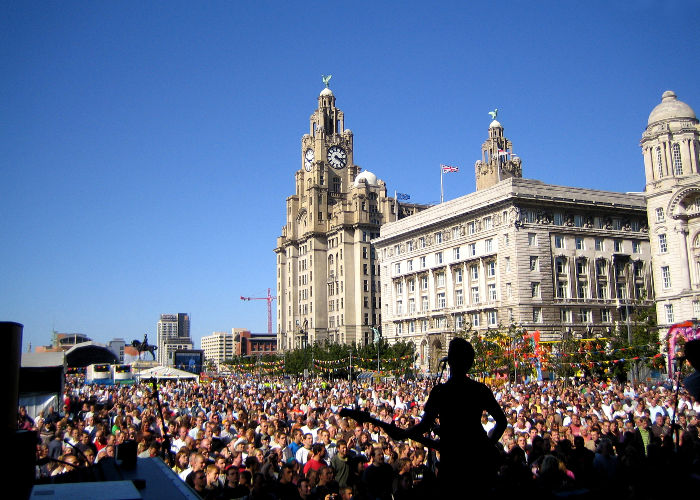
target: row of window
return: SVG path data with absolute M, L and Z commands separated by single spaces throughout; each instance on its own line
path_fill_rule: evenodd
M 482 314 L 488 327 L 498 327 L 498 314 L 496 310 L 488 310 L 482 313 L 477 312 L 465 315 L 472 327 L 478 327 L 482 326 Z M 418 332 L 428 332 L 430 328 L 430 320 L 425 319 L 416 321 L 402 322 L 395 323 L 396 334 L 400 335 L 404 333 L 404 326 L 407 333 L 411 334 Z M 447 320 L 443 315 L 432 319 L 434 329 L 442 329 L 447 328 Z M 454 318 L 456 331 L 463 330 L 465 324 L 465 316 L 461 315 L 455 315 Z
M 554 247 L 558 249 L 567 249 L 567 241 L 571 242 L 571 238 L 561 235 L 554 235 Z M 587 246 L 587 239 L 583 237 L 575 237 L 573 241 L 574 248 L 577 250 L 586 250 L 590 247 Z M 627 242 L 615 238 L 613 241 L 613 251 L 617 253 L 623 253 Z M 598 238 L 594 238 L 594 249 L 601 252 L 606 250 L 606 241 Z M 631 249 L 634 254 L 642 254 L 642 246 L 641 241 L 632 240 L 631 243 L 632 247 Z
M 492 278 L 496 276 L 496 261 L 489 261 L 484 264 L 485 273 L 488 278 Z M 479 281 L 480 265 L 472 265 L 468 267 L 470 277 L 472 281 Z M 436 272 L 434 275 L 436 288 L 441 288 L 445 286 L 445 272 Z M 464 273 L 462 268 L 454 270 L 454 280 L 457 285 L 463 283 Z M 395 291 L 397 296 L 403 295 L 404 290 L 404 281 L 397 281 L 395 284 Z M 406 285 L 409 293 L 415 292 L 416 281 L 413 277 L 406 281 Z M 420 290 L 428 290 L 428 276 L 420 276 Z
M 672 152 L 673 170 L 673 175 L 680 176 L 678 175 L 683 175 L 683 168 L 682 164 L 680 146 L 678 143 L 674 143 L 671 148 Z M 658 177 L 659 179 L 664 177 L 664 165 L 662 151 L 660 146 L 655 149 L 656 157 L 656 164 Z
M 401 274 L 403 271 L 410 272 L 421 269 L 426 269 L 429 263 L 428 256 L 422 256 L 417 258 L 417 266 L 419 267 L 414 266 L 414 259 L 409 259 L 404 262 L 398 262 L 394 264 L 394 270 L 395 274 Z M 434 254 L 431 264 L 435 266 L 447 263 L 446 255 L 444 251 L 439 251 Z M 484 240 L 483 251 L 484 254 L 494 253 L 495 247 L 493 238 Z M 456 247 L 452 249 L 452 262 L 458 261 L 466 257 L 461 247 Z M 477 243 L 472 243 L 466 246 L 466 256 L 471 258 L 477 256 Z
M 428 312 L 430 309 L 428 295 L 422 295 L 420 299 L 420 309 L 417 309 L 417 303 L 415 298 L 408 298 L 408 308 L 406 312 L 409 314 L 413 314 L 417 312 Z M 470 288 L 470 305 L 475 306 L 481 303 L 480 287 L 476 286 Z M 465 291 L 461 289 L 457 289 L 454 295 L 454 307 L 462 307 L 466 305 L 465 296 Z M 443 309 L 447 307 L 446 292 L 437 292 L 435 298 L 435 309 Z M 497 299 L 497 291 L 496 284 L 487 284 L 487 300 L 494 303 Z M 400 315 L 404 314 L 403 299 L 396 300 L 396 314 Z

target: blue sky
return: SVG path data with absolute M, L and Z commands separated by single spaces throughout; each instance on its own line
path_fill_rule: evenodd
M 407 192 L 416 203 L 439 201 L 439 163 L 459 166 L 461 172 L 444 177 L 446 200 L 475 191 L 474 170 L 494 107 L 523 164 L 523 176 L 557 184 L 618 191 L 642 191 L 645 185 L 639 141 L 649 114 L 665 90 L 673 89 L 681 100 L 700 112 L 700 3 L 645 0 L 610 2 L 410 2 L 3 2 L 0 6 L 0 260 L 0 319 L 24 323 L 24 346 L 48 344 L 51 331 L 84 333 L 98 341 L 154 335 L 160 313 L 190 312 L 194 338 L 237 327 L 263 333 L 267 328 L 266 301 L 242 302 L 240 296 L 264 296 L 275 284 L 274 245 L 285 219 L 285 199 L 294 192 L 294 173 L 300 166 L 300 143 L 322 87 L 321 74 L 332 74 L 331 87 L 355 137 L 355 163 L 386 181 L 389 191 Z

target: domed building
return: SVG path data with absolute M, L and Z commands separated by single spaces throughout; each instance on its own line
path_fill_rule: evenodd
M 645 193 L 653 258 L 653 270 L 658 324 L 663 335 L 672 324 L 700 317 L 700 176 L 698 156 L 700 149 L 700 124 L 692 108 L 687 104 L 679 100 L 673 91 L 665 91 L 660 102 L 652 111 L 640 143 L 644 157 L 646 181 Z
M 378 237 L 383 224 L 408 216 L 427 207 L 403 202 L 397 204 L 395 199 L 387 195 L 386 184 L 373 173 L 362 169 L 354 163 L 353 132 L 344 126 L 344 113 L 335 106 L 336 98 L 327 86 L 319 93 L 317 110 L 311 115 L 309 133 L 302 136 L 300 165 L 295 174 L 295 193 L 286 200 L 286 223 L 274 249 L 277 260 L 277 344 L 279 350 L 287 350 L 327 339 L 332 342 L 366 344 L 372 340 L 372 327 L 381 326 L 378 269 L 370 241 Z

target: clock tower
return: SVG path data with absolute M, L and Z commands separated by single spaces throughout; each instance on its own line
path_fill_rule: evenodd
M 327 86 L 318 96 L 318 107 L 311 116 L 309 132 L 301 138 L 300 165 L 295 174 L 295 193 L 286 199 L 286 223 L 274 249 L 277 261 L 277 323 L 278 349 L 284 351 L 323 341 L 345 344 L 350 343 L 366 344 L 372 341 L 372 327 L 380 327 L 381 298 L 379 292 L 379 267 L 371 240 L 379 237 L 381 224 L 397 220 L 396 209 L 402 218 L 422 209 L 426 206 L 398 203 L 387 195 L 386 184 L 372 173 L 362 169 L 354 163 L 353 133 L 345 127 L 343 112 L 336 107 L 336 97 Z

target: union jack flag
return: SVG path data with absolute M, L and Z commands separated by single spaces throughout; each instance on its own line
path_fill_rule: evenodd
M 443 173 L 452 172 L 457 172 L 459 171 L 458 167 L 455 167 L 447 165 L 441 164 L 442 171 Z

